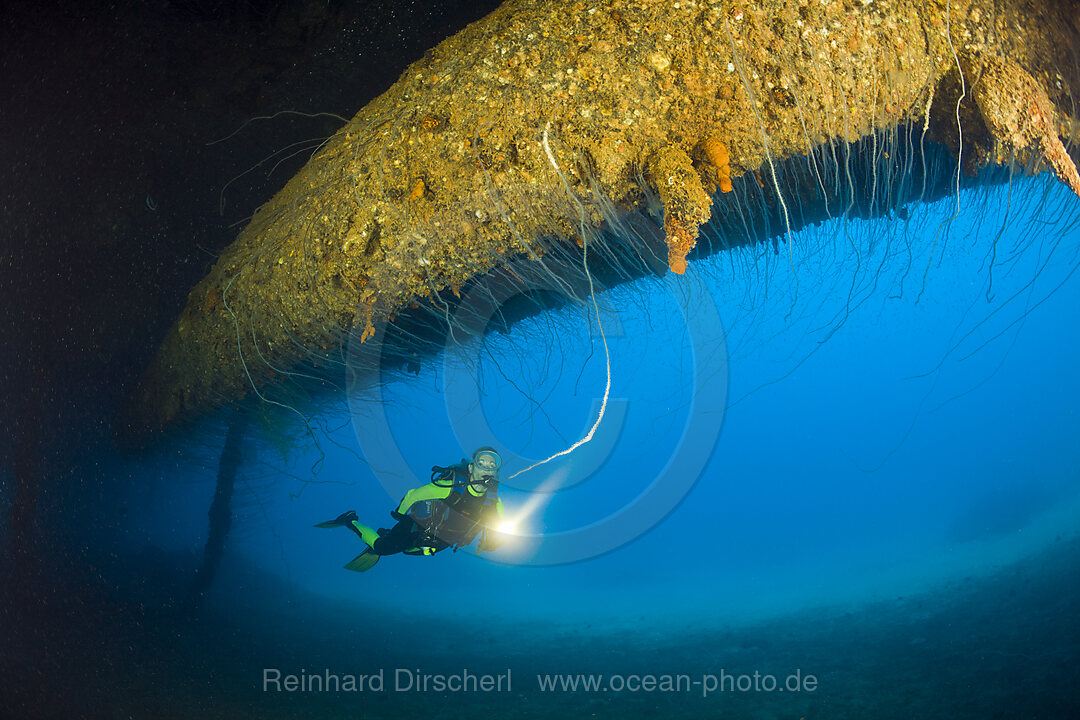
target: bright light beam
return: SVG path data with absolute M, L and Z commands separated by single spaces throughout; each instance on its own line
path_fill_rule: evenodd
M 503 519 L 497 529 L 500 534 L 522 537 L 532 534 L 523 531 L 528 525 L 529 519 L 543 510 L 557 491 L 565 482 L 570 472 L 567 468 L 559 468 L 532 490 L 526 500 L 517 511 Z

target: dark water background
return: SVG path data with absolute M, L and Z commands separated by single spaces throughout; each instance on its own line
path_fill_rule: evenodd
M 604 356 L 589 304 L 530 320 L 480 346 L 466 343 L 420 371 L 330 405 L 318 430 L 321 452 L 274 411 L 259 414 L 245 439 L 225 557 L 197 618 L 179 611 L 201 557 L 227 418 L 212 418 L 146 453 L 120 453 L 113 446 L 111 418 L 161 333 L 245 212 L 290 176 L 285 167 L 227 194 L 225 217 L 218 214 L 221 185 L 275 148 L 332 131 L 335 121 L 275 119 L 214 146 L 247 118 L 287 107 L 351 115 L 368 94 L 466 17 L 455 8 L 365 3 L 330 7 L 349 21 L 293 6 L 184 4 L 14 8 L 5 27 L 4 183 L 5 293 L 3 506 L 5 602 L 0 631 L 0 715 L 7 717 L 521 717 L 972 718 L 1064 718 L 1077 716 L 1079 445 L 1076 321 L 1077 201 L 1045 176 L 959 198 L 927 206 L 904 218 L 826 224 L 797 236 L 791 261 L 766 249 L 700 262 L 685 278 L 644 281 L 597 297 L 611 352 L 613 385 L 607 417 L 589 446 L 504 484 L 504 499 L 523 536 L 485 560 L 466 552 L 427 558 L 388 557 L 366 575 L 340 569 L 361 548 L 354 535 L 310 527 L 348 508 L 381 525 L 403 491 L 480 444 L 507 448 L 505 476 L 572 443 L 589 428 L 604 388 Z M 277 691 L 263 681 L 274 673 L 384 676 L 383 689 L 358 692 Z M 506 692 L 398 691 L 394 680 L 441 674 L 511 675 Z M 817 680 L 811 690 L 702 692 L 710 677 L 750 683 L 755 675 Z M 595 675 L 602 691 L 541 691 L 539 675 Z M 647 676 L 686 676 L 688 690 L 629 690 Z M 30 503 L 17 471 L 30 466 L 39 478 Z

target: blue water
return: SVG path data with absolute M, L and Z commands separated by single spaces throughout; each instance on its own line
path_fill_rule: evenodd
M 1071 275 L 1080 260 L 1080 205 L 1052 179 L 1041 177 L 996 190 L 954 198 L 916 209 L 909 220 L 838 221 L 797 233 L 790 248 L 743 250 L 694 263 L 686 276 L 644 280 L 514 326 L 509 334 L 462 340 L 414 377 L 390 377 L 331 405 L 313 439 L 274 442 L 265 422 L 253 424 L 234 503 L 235 517 L 221 571 L 195 624 L 147 621 L 156 679 L 139 681 L 111 708 L 185 708 L 196 715 L 282 717 L 624 717 L 632 714 L 780 718 L 988 717 L 1065 717 L 1080 711 L 1076 695 L 1077 522 L 1080 518 L 1080 385 L 1075 371 L 1080 285 Z M 162 599 L 160 586 L 182 586 L 201 552 L 223 430 L 212 422 L 160 457 L 107 460 L 116 475 L 142 478 L 125 489 L 124 516 L 92 542 L 115 551 L 132 576 L 124 597 Z M 469 549 L 428 558 L 388 556 L 366 574 L 341 569 L 363 546 L 347 531 L 311 527 L 348 509 L 383 527 L 404 491 L 427 480 L 432 464 L 450 464 L 489 443 L 504 452 L 502 497 L 520 535 L 482 559 Z M 797 693 L 668 691 L 540 692 L 536 673 L 686 674 L 695 681 L 725 671 L 816 675 L 817 689 Z M 266 667 L 288 672 L 385 673 L 389 685 L 397 668 L 513 675 L 512 692 L 263 692 Z M 591 443 L 515 478 L 508 476 L 582 439 L 596 420 L 607 380 L 600 314 L 611 363 L 610 399 Z

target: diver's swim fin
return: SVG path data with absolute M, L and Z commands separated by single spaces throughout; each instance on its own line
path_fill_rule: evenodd
M 342 526 L 349 526 L 351 522 L 357 520 L 358 518 L 355 512 L 351 510 L 342 514 L 333 520 L 328 521 L 316 524 L 314 527 L 319 528 L 330 528 Z
M 372 568 L 378 561 L 381 555 L 375 554 L 371 549 L 368 548 L 343 567 L 346 569 L 358 572 L 364 572 Z

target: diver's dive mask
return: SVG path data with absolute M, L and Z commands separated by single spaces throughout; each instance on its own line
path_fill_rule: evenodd
M 501 466 L 501 458 L 493 448 L 485 447 L 474 452 L 470 476 L 470 483 L 484 486 L 488 490 L 497 489 L 499 481 L 499 470 Z

